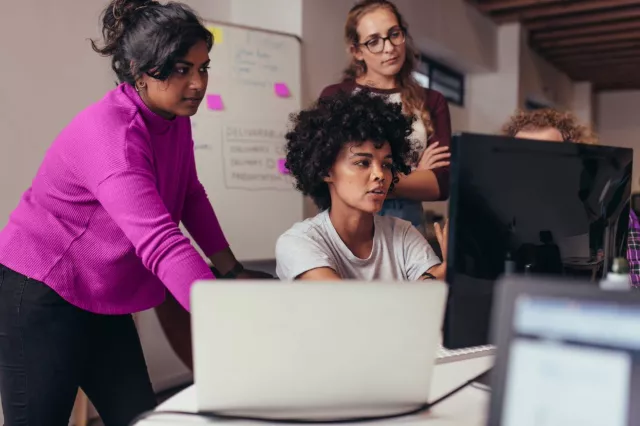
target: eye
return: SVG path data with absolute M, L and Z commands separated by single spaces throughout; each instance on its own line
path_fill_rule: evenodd
M 374 48 L 380 44 L 381 39 L 379 38 L 375 38 L 366 42 L 365 45 L 369 48 Z
M 400 30 L 393 30 L 389 35 L 390 38 L 395 40 L 396 39 L 400 38 L 402 35 L 402 31 Z
M 210 66 L 208 65 L 204 66 L 200 69 L 201 74 L 202 73 L 208 73 L 208 71 L 210 68 Z
M 180 75 L 184 75 L 188 74 L 189 70 L 189 68 L 185 67 L 177 67 L 175 70 L 176 73 Z
M 393 163 L 384 163 L 383 166 L 384 168 L 389 169 L 393 169 Z
M 368 160 L 362 160 L 357 162 L 356 161 L 355 165 L 366 168 L 370 166 L 370 161 Z

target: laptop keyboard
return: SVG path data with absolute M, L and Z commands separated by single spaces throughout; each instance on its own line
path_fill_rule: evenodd
M 495 354 L 495 346 L 491 345 L 483 345 L 485 346 L 480 346 L 457 349 L 448 349 L 441 346 L 439 348 L 436 357 L 436 364 L 446 363 L 468 359 L 478 358 Z

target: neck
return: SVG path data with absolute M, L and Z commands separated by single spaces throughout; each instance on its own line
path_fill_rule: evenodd
M 368 257 L 371 251 L 375 228 L 374 225 L 374 214 L 355 210 L 342 205 L 336 205 L 331 207 L 329 213 L 329 217 L 333 226 L 344 243 L 357 257 Z
M 145 91 L 143 90 L 138 91 L 140 97 L 147 107 L 153 112 L 166 119 L 167 119 L 171 120 L 175 118 L 175 114 L 173 114 L 157 108 L 152 105 L 147 96 Z
M 397 84 L 395 76 L 387 76 L 375 75 L 368 73 L 356 79 L 356 81 L 358 84 L 370 87 L 387 90 L 388 89 L 393 89 L 397 88 Z

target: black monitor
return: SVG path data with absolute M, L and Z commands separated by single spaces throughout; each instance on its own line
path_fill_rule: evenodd
M 511 274 L 565 276 L 597 283 L 607 272 L 613 258 L 626 255 L 626 239 L 628 227 L 632 165 L 632 149 L 569 143 L 547 142 L 466 133 L 454 136 L 452 143 L 451 180 L 447 277 L 450 289 L 444 327 L 444 346 L 452 349 L 489 344 L 489 329 L 495 281 L 501 276 Z

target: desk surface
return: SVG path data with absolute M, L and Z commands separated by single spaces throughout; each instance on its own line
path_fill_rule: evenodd
M 449 399 L 436 406 L 431 412 L 418 416 L 399 419 L 383 423 L 406 426 L 420 425 L 429 426 L 485 426 L 489 397 L 489 392 L 473 387 L 467 387 Z M 493 356 L 484 357 L 437 365 L 434 370 L 434 374 L 431 391 L 432 399 L 435 399 L 489 368 L 493 362 Z M 195 386 L 191 386 L 159 406 L 156 410 L 196 411 L 196 391 Z M 175 426 L 187 424 L 211 424 L 202 419 L 168 415 L 139 422 L 136 426 Z M 241 426 L 250 424 L 250 422 L 234 422 L 234 426 Z M 382 423 L 377 421 L 378 426 Z

